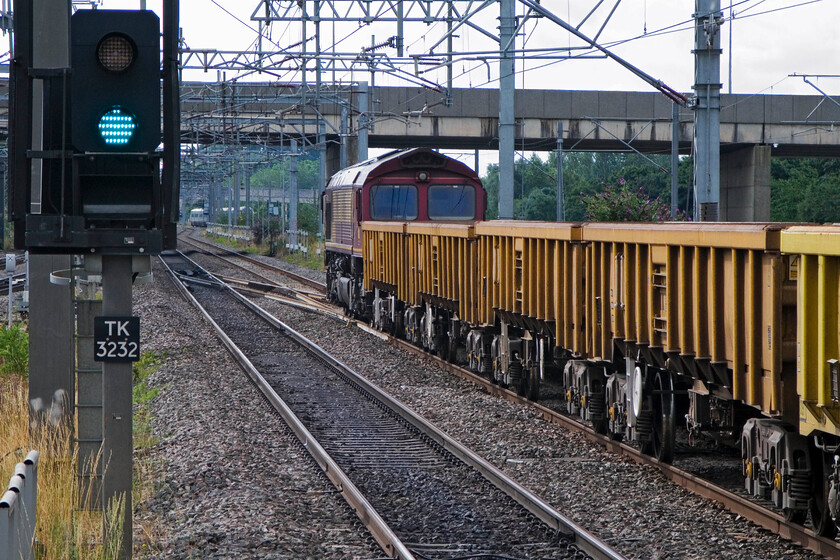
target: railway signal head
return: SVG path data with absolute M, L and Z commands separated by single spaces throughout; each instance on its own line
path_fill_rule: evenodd
M 71 93 L 72 114 L 71 121 L 71 143 L 79 152 L 154 152 L 161 142 L 161 87 L 160 20 L 154 12 L 142 10 L 79 10 L 71 17 L 71 61 L 73 70 Z
M 11 186 L 10 213 L 15 226 L 15 247 L 48 254 L 155 254 L 175 246 L 179 187 L 180 138 L 178 60 L 178 0 L 163 0 L 163 34 L 159 15 L 148 10 L 79 10 L 70 17 L 70 67 L 42 68 L 33 63 L 36 42 L 43 42 L 43 25 L 35 22 L 28 2 L 18 2 L 25 11 L 15 20 L 16 56 L 11 69 L 10 119 L 16 134 L 10 134 Z M 40 123 L 30 117 L 39 103 L 44 116 Z M 43 94 L 35 95 L 34 82 L 41 81 Z M 33 150 L 33 139 L 37 132 L 43 141 Z

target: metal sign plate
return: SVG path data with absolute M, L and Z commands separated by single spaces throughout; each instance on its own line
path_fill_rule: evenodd
M 133 362 L 140 360 L 140 324 L 139 317 L 132 316 L 126 317 L 110 317 L 94 317 L 94 360 L 101 362 Z

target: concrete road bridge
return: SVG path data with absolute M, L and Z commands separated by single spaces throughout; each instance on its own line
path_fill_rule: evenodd
M 186 82 L 182 84 L 182 136 L 184 143 L 230 145 L 241 144 L 282 145 L 295 138 L 304 145 L 317 143 L 319 131 L 327 143 L 329 173 L 338 168 L 339 146 L 342 136 L 350 142 L 349 162 L 355 161 L 355 136 L 364 120 L 369 120 L 368 145 L 380 148 L 427 146 L 435 148 L 497 150 L 498 144 L 499 91 L 491 89 L 456 89 L 448 96 L 432 90 L 409 87 L 370 87 L 365 94 L 358 84 L 331 86 L 317 94 L 297 84 L 261 83 L 214 83 Z M 721 207 L 730 209 L 721 219 L 745 221 L 769 218 L 770 157 L 840 157 L 840 104 L 832 98 L 817 96 L 765 95 L 722 95 L 720 118 L 721 164 Z M 516 148 L 527 151 L 548 151 L 556 149 L 558 125 L 563 125 L 563 150 L 598 151 L 627 151 L 632 149 L 647 153 L 669 153 L 672 135 L 672 103 L 658 92 L 625 92 L 542 90 L 523 90 L 515 92 Z M 679 152 L 690 154 L 693 134 L 693 113 L 684 107 L 679 113 Z M 8 81 L 0 81 L 0 134 L 6 134 L 8 117 Z M 342 108 L 345 114 L 346 135 L 342 135 Z
M 515 107 L 518 143 L 530 150 L 555 150 L 558 122 L 563 122 L 564 148 L 583 151 L 626 150 L 628 144 L 643 152 L 670 151 L 672 103 L 658 92 L 627 92 L 540 90 L 516 91 Z M 372 124 L 368 140 L 371 147 L 412 147 L 420 145 L 441 148 L 470 149 L 498 149 L 498 89 L 454 89 L 447 104 L 443 93 L 418 88 L 376 87 L 369 91 L 369 113 Z M 182 124 L 185 136 L 199 143 L 216 143 L 238 131 L 240 142 L 275 144 L 290 136 L 317 135 L 315 96 L 309 91 L 302 106 L 300 87 L 275 84 L 214 84 L 186 83 L 182 85 Z M 834 125 L 840 122 L 840 103 L 822 96 L 762 95 L 723 95 L 721 99 L 721 143 L 723 153 L 758 144 L 772 147 L 773 156 L 840 157 L 840 131 Z M 359 89 L 352 86 L 321 96 L 316 110 L 325 117 L 328 141 L 339 137 L 341 105 L 349 107 L 349 133 L 359 129 Z M 693 134 L 693 115 L 689 109 L 680 109 L 680 149 L 688 150 Z

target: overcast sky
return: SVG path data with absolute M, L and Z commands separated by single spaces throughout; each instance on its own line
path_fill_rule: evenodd
M 722 41 L 721 80 L 724 92 L 745 93 L 818 93 L 792 74 L 840 74 L 836 67 L 840 48 L 840 2 L 833 0 L 732 0 L 735 19 L 730 19 L 729 0 L 721 0 L 725 18 L 721 32 Z M 599 36 L 600 43 L 642 70 L 679 91 L 689 92 L 693 83 L 693 31 L 690 23 L 695 0 L 623 0 Z M 258 0 L 181 0 L 181 22 L 188 47 L 227 50 L 252 50 L 258 24 L 249 18 L 259 4 Z M 529 62 L 527 72 L 521 72 L 523 63 L 517 60 L 517 87 L 559 89 L 648 90 L 650 86 L 611 60 L 589 58 L 550 63 Z M 355 53 L 374 42 L 381 43 L 396 33 L 396 24 L 383 24 L 360 27 L 349 24 L 322 24 L 321 49 L 327 51 L 340 39 L 339 52 Z M 548 20 L 527 21 L 517 41 L 517 48 L 542 48 L 573 47 L 560 53 L 580 55 L 583 43 Z M 454 63 L 455 87 L 497 87 L 497 61 L 483 62 L 475 55 Z M 405 26 L 406 54 L 422 54 L 443 36 L 444 24 Z M 555 0 L 543 3 L 557 16 L 575 26 L 598 4 L 598 0 Z M 491 51 L 494 45 L 476 30 L 460 29 L 453 43 L 454 50 L 461 52 Z M 269 31 L 275 47 L 266 39 L 265 48 L 286 47 L 301 40 L 301 25 L 275 22 Z M 595 37 L 615 2 L 606 0 L 580 29 L 586 36 Z M 490 32 L 496 33 L 498 4 L 481 11 L 473 20 Z M 840 94 L 840 78 L 822 78 L 813 82 L 829 94 Z M 140 0 L 104 0 L 103 8 L 139 8 Z M 423 75 L 432 82 L 445 83 L 446 75 L 443 70 Z M 378 85 L 409 85 L 405 81 L 378 76 Z M 369 79 L 369 73 L 360 70 L 341 79 Z M 160 12 L 160 0 L 147 0 L 148 8 Z M 194 79 L 216 79 L 213 73 L 189 76 Z M 286 73 L 281 79 L 295 82 L 300 77 Z M 385 48 L 380 51 L 396 57 L 395 49 Z M 732 85 L 728 79 L 730 56 L 732 63 Z M 310 38 L 315 32 L 311 22 L 306 33 Z M 526 9 L 517 4 L 517 15 Z
M 721 0 L 724 16 L 721 32 L 721 80 L 724 93 L 763 93 L 820 95 L 814 88 L 791 74 L 840 75 L 837 62 L 840 58 L 840 0 L 731 0 Z M 616 1 L 606 0 L 579 29 L 592 39 L 600 33 L 598 42 L 640 69 L 679 91 L 690 93 L 694 77 L 692 16 L 695 0 L 622 0 L 608 22 L 604 23 Z M 192 49 L 254 50 L 258 24 L 249 20 L 260 0 L 181 0 L 181 23 L 186 44 Z M 580 58 L 553 62 L 517 61 L 516 88 L 651 91 L 650 86 L 614 61 L 601 58 Z M 375 42 L 380 44 L 396 33 L 395 23 L 359 27 L 355 23 L 321 24 L 321 49 L 329 52 L 338 41 L 337 52 L 356 53 Z M 581 55 L 584 43 L 546 19 L 526 21 L 519 35 L 515 47 L 561 49 L 561 55 Z M 475 54 L 458 59 L 453 66 L 454 87 L 498 87 L 498 63 Z M 414 24 L 405 27 L 406 55 L 426 53 L 445 33 L 445 24 Z M 575 27 L 598 4 L 598 0 L 542 0 L 552 13 Z M 270 26 L 263 48 L 286 49 L 302 40 L 302 25 L 276 22 Z M 491 52 L 499 48 L 477 31 L 463 27 L 452 42 L 456 52 Z M 488 31 L 497 34 L 498 4 L 492 5 L 471 20 Z M 840 78 L 814 77 L 809 79 L 828 95 L 840 95 Z M 102 0 L 102 8 L 139 8 L 142 0 Z M 360 66 L 356 73 L 335 76 L 340 80 L 370 80 L 370 74 Z M 377 75 L 376 85 L 412 85 L 410 81 Z M 216 71 L 186 74 L 185 79 L 216 81 Z M 422 75 L 433 83 L 445 84 L 446 76 L 444 69 Z M 496 161 L 496 153 L 482 152 L 479 168 Z M 146 0 L 147 7 L 161 14 L 161 0 Z M 276 78 L 285 82 L 298 82 L 301 76 L 287 73 Z M 274 78 L 264 74 L 247 78 L 274 82 Z M 473 165 L 472 154 L 453 154 Z M 386 47 L 380 51 L 396 58 L 396 49 Z M 308 24 L 306 37 L 314 36 L 314 25 Z M 517 3 L 516 11 L 519 16 L 527 9 Z M 728 81 L 731 58 L 732 84 Z M 414 67 L 404 66 L 410 74 Z

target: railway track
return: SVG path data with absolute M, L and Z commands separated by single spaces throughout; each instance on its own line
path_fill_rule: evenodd
M 199 308 L 269 401 L 279 410 L 292 428 L 357 512 L 389 555 L 400 558 L 453 558 L 470 554 L 507 554 L 522 558 L 622 558 L 615 551 L 443 433 L 243 297 L 200 270 L 182 254 L 161 256 L 168 269 L 191 288 L 182 290 Z
M 28 274 L 24 271 L 22 272 L 18 272 L 11 275 L 5 275 L 6 273 L 2 272 L 3 276 L 0 279 L 0 292 L 7 293 L 10 277 L 13 284 L 13 291 L 17 292 L 25 290 L 25 281 Z M 6 253 L 6 255 L 10 254 L 14 254 L 16 265 L 20 265 L 26 262 L 26 254 L 22 251 L 15 251 L 12 253 Z M 0 262 L 5 263 L 5 258 L 0 255 Z
M 483 388 L 487 392 L 508 401 L 536 409 L 543 419 L 553 424 L 582 433 L 585 438 L 620 456 L 627 457 L 639 464 L 652 466 L 661 472 L 666 478 L 700 496 L 716 501 L 729 510 L 772 532 L 826 557 L 840 559 L 840 543 L 817 535 L 814 531 L 801 525 L 787 522 L 782 514 L 733 491 L 677 466 L 660 462 L 629 445 L 621 443 L 596 432 L 591 428 L 561 411 L 527 399 L 461 367 L 434 356 L 404 340 L 388 336 L 362 323 L 356 323 L 359 327 L 381 338 L 385 338 L 392 344 L 424 359 L 432 360 L 440 367 Z M 330 312 L 328 308 L 324 313 L 342 319 L 347 320 L 340 311 Z M 275 273 L 284 274 L 284 270 L 274 267 Z M 269 279 L 269 283 L 279 285 L 275 281 Z
M 236 251 L 189 235 L 192 230 L 182 230 L 182 234 L 178 238 L 179 243 L 188 245 L 199 251 L 206 252 L 236 267 L 240 267 L 240 262 L 246 262 L 258 268 L 281 274 L 313 290 L 318 291 L 323 295 L 325 288 L 325 284 L 298 274 L 290 270 L 275 266 L 254 258 L 244 251 Z M 249 272 L 259 277 L 267 283 L 275 283 L 271 279 L 251 270 Z

